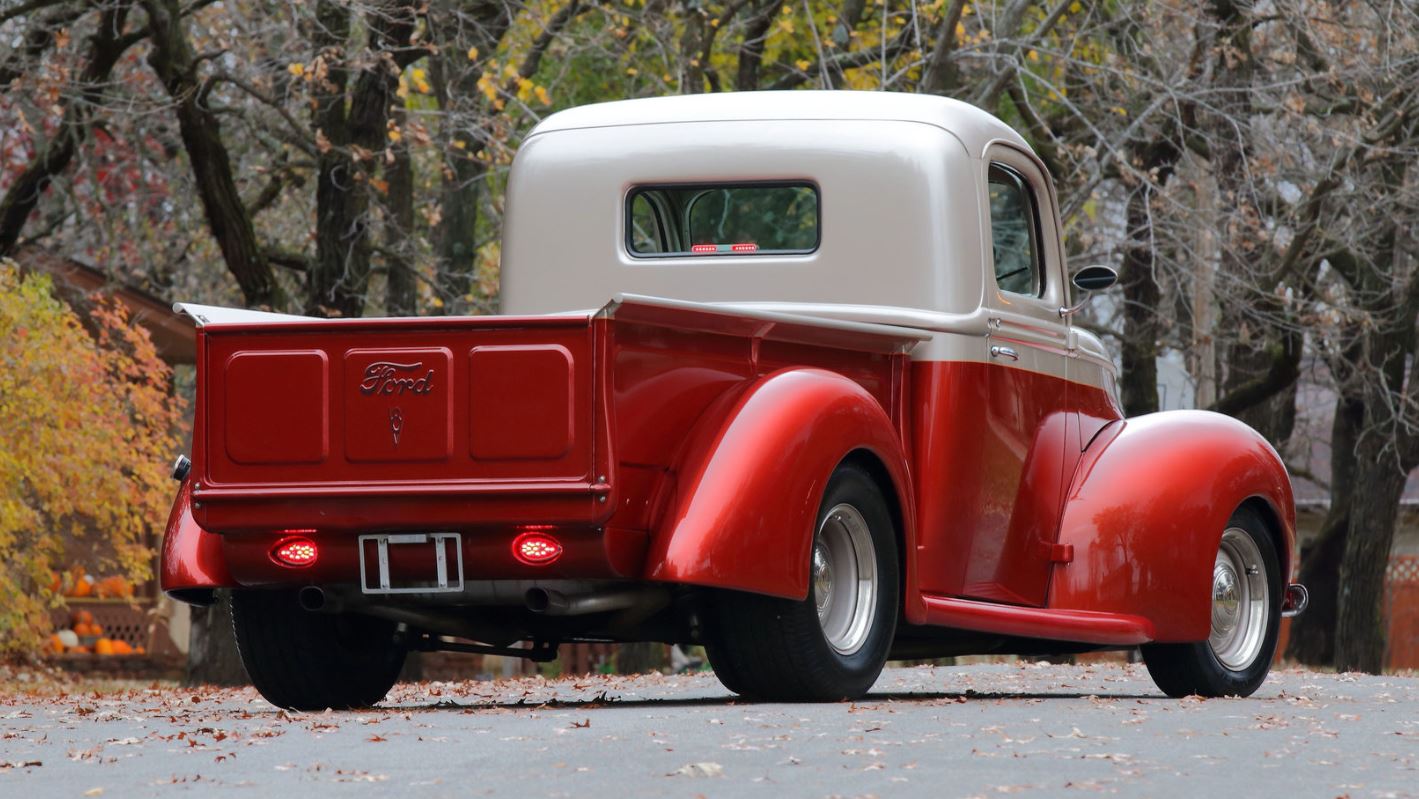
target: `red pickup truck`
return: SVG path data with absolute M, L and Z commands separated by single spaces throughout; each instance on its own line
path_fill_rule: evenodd
M 192 453 L 164 540 L 162 587 L 179 600 L 202 604 L 228 588 L 239 648 L 252 681 L 270 702 L 292 708 L 357 707 L 381 700 L 410 650 L 474 651 L 548 659 L 564 641 L 655 641 L 703 644 L 716 674 L 731 691 L 766 700 L 834 700 L 866 693 L 887 659 L 978 653 L 1061 653 L 1140 647 L 1156 683 L 1168 694 L 1251 694 L 1267 676 L 1282 615 L 1304 608 L 1305 589 L 1291 583 L 1295 518 L 1288 474 L 1268 442 L 1235 419 L 1197 411 L 1121 419 L 1111 361 L 1098 339 L 1072 322 L 1080 292 L 1108 287 L 1115 277 L 1106 266 L 1067 276 L 1053 190 L 1043 166 L 1018 134 L 985 112 L 941 98 L 884 94 L 793 92 L 639 100 L 573 109 L 547 118 L 525 141 L 509 174 L 501 317 L 324 320 L 179 304 L 198 324 L 198 387 Z

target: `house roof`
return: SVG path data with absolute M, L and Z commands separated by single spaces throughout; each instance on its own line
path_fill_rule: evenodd
M 15 259 L 22 269 L 44 272 L 52 276 L 59 295 L 71 304 L 83 305 L 85 301 L 100 295 L 113 295 L 125 308 L 132 319 L 147 330 L 156 348 L 158 355 L 170 364 L 195 364 L 195 329 L 189 320 L 173 312 L 171 303 L 140 288 L 113 280 L 110 275 L 91 265 L 73 257 L 67 257 L 39 247 L 28 247 L 17 253 Z

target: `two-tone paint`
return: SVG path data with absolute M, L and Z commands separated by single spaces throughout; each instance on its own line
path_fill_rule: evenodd
M 1242 505 L 1254 506 L 1269 523 L 1287 571 L 1294 551 L 1293 506 L 1285 470 L 1265 440 L 1234 420 L 1194 411 L 1123 420 L 1114 392 L 1114 367 L 1098 339 L 1072 324 L 1063 246 L 1049 176 L 1018 135 L 986 113 L 942 98 L 799 92 L 637 101 L 578 109 L 551 116 L 527 139 L 512 169 L 503 245 L 503 318 L 321 321 L 187 307 L 199 324 L 199 380 L 193 463 L 164 546 L 163 587 L 186 599 L 220 586 L 350 583 L 360 531 L 460 531 L 470 581 L 613 577 L 805 597 L 813 522 L 831 469 L 851 458 L 874 474 L 893 510 L 903 561 L 902 614 L 907 623 L 1106 646 L 1205 639 L 1213 558 L 1227 518 Z M 678 259 L 633 256 L 624 246 L 625 196 L 634 186 L 746 179 L 811 181 L 821 194 L 822 244 L 809 254 Z M 994 286 L 985 175 L 992 162 L 1024 175 L 1038 203 L 1043 286 L 1037 297 L 1006 294 Z M 322 559 L 298 575 L 272 561 L 268 549 L 283 529 L 314 529 Z M 555 531 L 567 551 L 546 568 L 518 563 L 507 544 L 528 526 Z M 608 287 L 627 293 L 606 304 Z

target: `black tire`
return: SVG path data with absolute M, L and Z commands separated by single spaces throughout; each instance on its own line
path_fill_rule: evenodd
M 874 480 L 862 468 L 844 463 L 831 476 L 815 524 L 815 544 L 823 534 L 828 514 L 844 504 L 856 510 L 869 531 L 877 578 L 874 605 L 861 617 L 868 620 L 859 646 L 848 655 L 834 649 L 820 620 L 813 586 L 804 600 L 790 600 L 729 590 L 718 594 L 710 613 L 706 651 L 715 673 L 728 689 L 748 698 L 781 701 L 834 701 L 859 697 L 868 691 L 881 672 L 895 633 L 899 601 L 899 578 L 896 534 L 889 509 Z
M 279 707 L 296 710 L 352 709 L 368 707 L 383 699 L 397 679 L 407 652 L 395 642 L 395 622 L 351 614 L 312 613 L 300 607 L 295 591 L 248 590 L 232 592 L 231 603 L 233 627 L 241 658 L 251 682 L 266 700 Z
M 1193 695 L 1206 697 L 1249 696 L 1259 688 L 1268 674 L 1276 649 L 1284 588 L 1278 555 L 1266 524 L 1256 512 L 1241 507 L 1227 523 L 1227 530 L 1240 530 L 1251 540 L 1260 556 L 1267 592 L 1265 607 L 1266 612 L 1259 645 L 1245 663 L 1224 664 L 1210 641 L 1152 644 L 1141 647 L 1144 660 L 1150 675 L 1159 688 L 1172 698 Z

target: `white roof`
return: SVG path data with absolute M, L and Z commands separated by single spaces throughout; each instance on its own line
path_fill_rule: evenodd
M 549 116 L 533 130 L 531 136 L 551 131 L 638 125 L 704 122 L 789 120 L 854 121 L 906 121 L 932 125 L 955 135 L 971 155 L 978 158 L 990 141 L 1006 140 L 1028 150 L 1028 144 L 1017 132 L 989 113 L 967 103 L 939 96 L 888 92 L 802 90 L 722 93 L 672 96 L 601 103 L 572 108 Z

